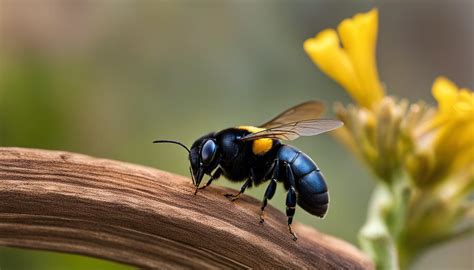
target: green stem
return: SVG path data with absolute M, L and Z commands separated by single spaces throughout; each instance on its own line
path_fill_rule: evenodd
M 406 219 L 407 208 L 409 199 L 409 194 L 406 180 L 403 177 L 395 179 L 389 184 L 382 182 L 378 183 L 373 193 L 371 198 L 367 220 L 360 233 L 360 240 L 362 248 L 371 256 L 375 263 L 377 269 L 384 270 L 406 269 L 405 265 L 402 267 L 400 260 L 401 255 L 403 259 L 403 263 L 409 264 L 409 253 L 405 254 L 400 252 L 399 248 L 398 237 L 402 233 Z
M 367 221 L 359 233 L 359 237 L 362 249 L 371 257 L 375 264 L 377 269 L 384 270 L 394 270 L 399 269 L 398 264 L 395 242 L 391 234 L 386 222 L 388 216 L 391 208 L 393 208 L 393 197 L 388 186 L 383 183 L 376 186 L 372 194 L 368 214 Z

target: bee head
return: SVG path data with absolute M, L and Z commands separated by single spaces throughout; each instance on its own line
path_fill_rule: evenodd
M 219 148 L 215 140 L 214 133 L 211 133 L 200 138 L 194 142 L 190 150 L 189 154 L 190 166 L 190 170 L 193 180 L 194 185 L 198 188 L 205 174 L 210 175 L 213 170 L 218 166 L 220 158 L 219 152 Z
M 219 148 L 216 143 L 214 133 L 210 133 L 200 138 L 195 141 L 190 150 L 182 143 L 178 141 L 168 140 L 157 140 L 152 143 L 170 143 L 174 144 L 179 145 L 188 151 L 189 155 L 190 166 L 189 168 L 193 183 L 196 187 L 196 193 L 204 175 L 210 175 L 213 170 L 218 166 L 220 158 Z

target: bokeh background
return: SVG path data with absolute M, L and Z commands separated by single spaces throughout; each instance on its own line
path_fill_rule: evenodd
M 86 1 L 48 1 L 0 0 L 0 145 L 64 150 L 147 165 L 184 175 L 188 173 L 187 157 L 182 150 L 173 146 L 150 144 L 153 139 L 177 139 L 189 145 L 202 134 L 234 125 L 262 123 L 292 105 L 310 99 L 321 99 L 327 103 L 329 117 L 333 102 L 349 103 L 349 98 L 341 88 L 322 74 L 307 57 L 302 48 L 303 41 L 326 27 L 335 27 L 343 19 L 377 6 L 380 10 L 378 57 L 380 75 L 390 94 L 414 100 L 422 99 L 434 104 L 430 88 L 435 77 L 443 73 L 458 84 L 473 89 L 474 1 L 281 1 Z M 296 219 L 320 230 L 357 244 L 357 233 L 366 218 L 366 208 L 373 184 L 371 175 L 365 167 L 329 135 L 298 139 L 292 143 L 314 158 L 327 177 L 331 195 L 331 206 L 326 218 L 321 220 L 297 208 Z M 127 266 L 74 255 L 0 247 L 0 269 L 127 269 Z M 416 263 L 414 269 L 473 269 L 474 238 L 471 236 L 434 249 Z M 284 190 L 280 187 L 270 204 L 284 210 Z M 265 186 L 247 190 L 249 195 L 262 198 Z M 222 179 L 213 183 L 239 188 Z

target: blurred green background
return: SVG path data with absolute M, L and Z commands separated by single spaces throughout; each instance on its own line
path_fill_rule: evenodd
M 380 11 L 378 57 L 380 75 L 390 94 L 434 103 L 431 94 L 431 84 L 436 76 L 443 74 L 462 86 L 473 88 L 474 1 L 365 1 L 86 1 L 16 1 L 0 0 L 0 145 L 64 150 L 147 165 L 187 176 L 188 161 L 183 151 L 173 146 L 150 144 L 153 139 L 177 139 L 189 145 L 193 140 L 207 132 L 235 125 L 262 123 L 292 105 L 310 99 L 322 99 L 330 106 L 337 101 L 348 103 L 350 99 L 341 88 L 322 74 L 307 57 L 302 48 L 303 41 L 325 28 L 334 27 L 343 19 L 376 6 Z M 292 143 L 314 158 L 327 177 L 331 195 L 330 211 L 322 221 L 298 208 L 296 219 L 320 230 L 357 244 L 357 233 L 365 219 L 367 203 L 373 184 L 372 177 L 363 165 L 327 134 L 316 137 L 302 138 Z M 0 247 L 0 269 L 125 269 L 121 265 L 80 256 Z M 414 269 L 473 269 L 474 240 L 472 236 L 433 250 L 416 263 Z M 280 187 L 270 204 L 284 210 L 284 190 Z M 247 190 L 249 195 L 262 198 L 265 186 Z M 222 178 L 214 184 L 239 188 Z

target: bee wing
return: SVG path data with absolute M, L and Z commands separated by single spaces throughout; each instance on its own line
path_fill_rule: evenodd
M 241 139 L 244 141 L 258 140 L 259 139 L 266 138 L 284 140 L 293 140 L 301 136 L 312 136 L 327 132 L 337 128 L 343 125 L 342 121 L 327 119 L 309 119 L 285 124 L 267 129 L 254 133 L 248 134 Z
M 298 121 L 310 119 L 317 119 L 324 111 L 324 106 L 323 102 L 315 100 L 311 100 L 313 101 L 308 101 L 297 105 L 283 112 L 264 124 L 260 125 L 260 127 L 267 129 L 279 126 L 290 123 L 294 123 Z

